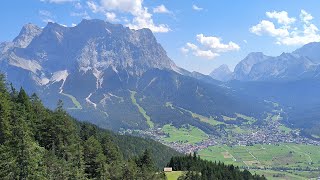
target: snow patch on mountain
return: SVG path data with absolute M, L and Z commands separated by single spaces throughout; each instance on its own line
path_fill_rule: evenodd
M 92 95 L 92 93 L 90 93 L 85 99 L 87 103 L 93 105 L 95 109 L 97 108 L 97 104 L 92 102 L 90 99 L 90 98 Z

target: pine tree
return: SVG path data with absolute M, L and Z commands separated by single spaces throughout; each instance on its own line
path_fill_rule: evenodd
M 85 168 L 85 172 L 87 176 L 87 178 L 91 178 L 95 179 L 95 178 L 100 179 L 104 179 L 108 178 L 105 176 L 107 175 L 106 171 L 106 167 L 105 162 L 106 162 L 106 158 L 103 154 L 102 148 L 101 145 L 98 140 L 97 141 L 94 137 L 90 137 L 84 144 L 84 148 L 85 154 L 84 153 Z
M 6 89 L 5 83 L 3 75 L 0 75 L 0 145 L 5 143 L 5 141 L 11 138 L 11 134 L 10 119 L 11 103 L 9 97 L 9 95 Z
M 19 179 L 40 179 L 44 176 L 43 171 L 44 173 L 44 168 L 42 163 L 43 161 L 44 149 L 42 148 L 32 139 L 30 130 L 25 120 L 26 114 L 24 107 L 18 104 L 15 110 L 13 111 L 12 116 L 13 120 L 12 137 L 10 144 L 11 150 L 16 162 L 17 166 L 14 170 L 15 177 L 19 177 Z

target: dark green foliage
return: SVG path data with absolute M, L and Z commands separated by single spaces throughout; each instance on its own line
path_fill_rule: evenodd
M 179 176 L 179 180 L 207 180 L 211 179 L 232 180 L 264 180 L 267 179 L 263 176 L 253 175 L 247 170 L 242 171 L 237 167 L 232 166 L 234 165 L 227 165 L 220 163 L 212 162 L 200 159 L 200 157 L 195 154 L 192 157 L 191 153 L 190 155 L 173 157 L 170 161 L 167 166 L 172 168 L 176 171 L 183 171 L 187 172 L 180 177 Z
M 110 179 L 114 180 L 123 179 L 164 179 L 163 173 L 158 173 L 153 159 L 159 160 L 164 166 L 164 161 L 168 161 L 171 154 L 178 154 L 171 149 L 153 141 L 139 138 L 124 136 L 119 136 L 90 124 L 77 122 L 64 110 L 62 101 L 59 101 L 56 109 L 52 111 L 44 107 L 39 98 L 34 93 L 30 98 L 26 93 L 22 87 L 19 92 L 12 88 L 10 94 L 7 90 L 3 76 L 0 76 L 0 179 L 76 179 Z M 152 146 L 158 150 L 154 153 L 169 155 L 158 156 L 161 158 L 152 158 L 157 156 L 151 151 L 143 151 Z M 119 147 L 120 143 L 127 144 Z M 125 157 L 123 153 L 128 153 Z
M 106 167 L 105 161 L 106 163 L 106 158 L 103 153 L 102 147 L 99 141 L 94 138 L 95 137 L 90 137 L 89 139 L 84 142 L 84 150 L 86 153 L 84 154 L 85 168 L 85 172 L 88 178 L 91 179 L 103 179 L 103 177 L 106 177 Z
M 176 156 L 181 155 L 181 154 L 164 145 L 160 144 L 157 142 L 153 140 L 136 137 L 129 136 L 125 135 L 116 135 L 114 139 L 116 144 L 119 146 L 120 150 L 124 156 L 125 159 L 142 154 L 145 150 L 146 148 L 149 149 L 152 154 L 152 159 L 156 162 L 155 166 L 160 169 L 161 169 L 165 166 L 172 156 Z

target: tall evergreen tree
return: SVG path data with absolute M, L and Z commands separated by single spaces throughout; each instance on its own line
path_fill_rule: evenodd
M 6 143 L 4 142 L 8 139 L 10 139 L 10 130 L 11 132 L 10 123 L 10 112 L 11 104 L 9 95 L 6 90 L 5 79 L 4 81 L 4 76 L 0 74 L 0 145 Z
M 102 148 L 100 143 L 94 137 L 90 137 L 84 144 L 84 148 L 85 154 L 84 153 L 85 168 L 85 172 L 88 178 L 93 179 L 106 179 L 107 177 L 107 170 L 105 165 L 106 157 L 104 156 Z
M 29 128 L 25 118 L 26 117 L 26 113 L 23 105 L 18 104 L 12 114 L 12 118 L 14 123 L 12 130 L 12 137 L 10 145 L 12 153 L 15 159 L 17 166 L 15 169 L 14 173 L 16 177 L 19 177 L 19 179 L 40 179 L 44 177 L 44 167 L 42 163 L 43 162 L 44 148 L 40 147 L 33 139 Z

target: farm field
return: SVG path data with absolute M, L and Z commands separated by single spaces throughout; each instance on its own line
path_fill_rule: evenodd
M 306 177 L 311 175 L 315 177 L 320 176 L 320 155 L 319 146 L 306 145 L 296 144 L 285 143 L 277 145 L 265 145 L 243 146 L 234 146 L 232 147 L 224 145 L 218 146 L 212 146 L 202 150 L 197 153 L 203 158 L 212 161 L 217 161 L 223 162 L 229 164 L 233 164 L 242 168 L 255 169 L 260 169 L 275 170 L 275 172 L 282 172 L 286 171 L 292 175 L 297 174 Z M 311 173 L 303 173 L 303 171 L 313 172 Z
M 168 135 L 168 136 L 162 139 L 165 141 L 170 142 L 187 143 L 191 144 L 195 144 L 204 140 L 208 139 L 208 135 L 204 132 L 198 128 L 194 127 L 195 126 L 186 125 L 180 128 L 177 128 L 171 125 L 165 125 L 164 127 L 163 125 L 162 131 Z
M 270 170 L 250 170 L 252 174 L 264 175 L 268 180 L 304 180 L 307 178 L 300 175 L 293 174 L 288 172 L 282 172 Z

